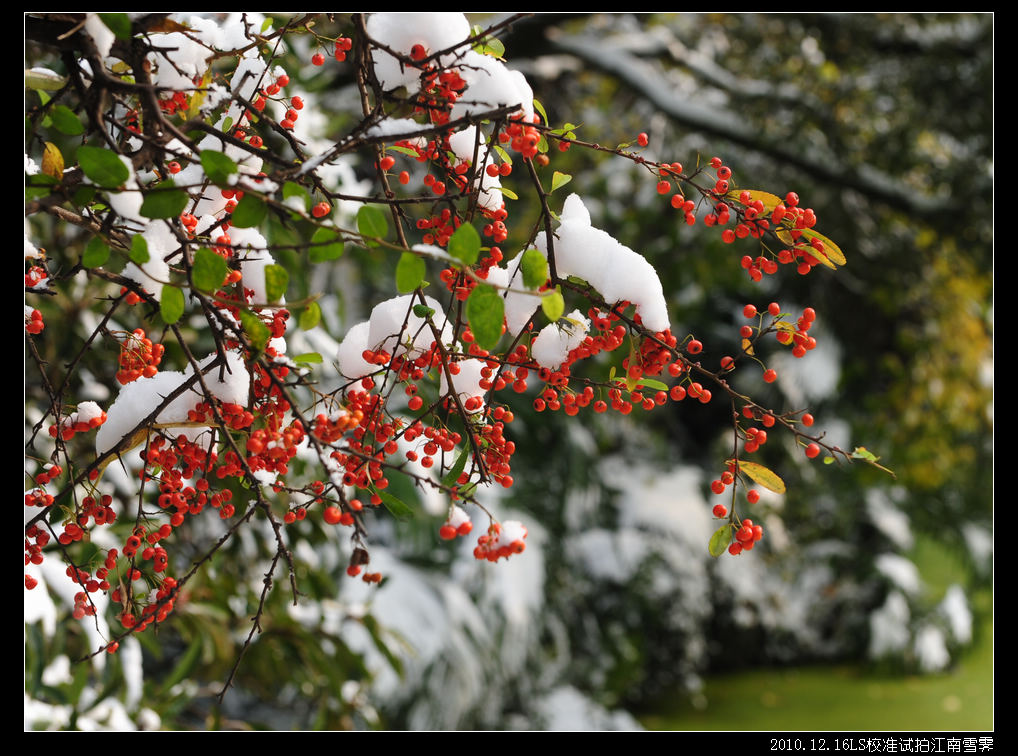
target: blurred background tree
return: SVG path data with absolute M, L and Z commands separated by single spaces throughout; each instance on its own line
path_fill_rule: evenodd
M 436 543 L 437 515 L 402 524 L 381 518 L 371 533 L 384 549 L 374 555 L 389 579 L 372 596 L 342 579 L 343 560 L 327 548 L 336 537 L 308 521 L 303 534 L 312 547 L 296 554 L 306 595 L 295 610 L 279 590 L 272 595 L 262 634 L 244 657 L 222 705 L 215 698 L 234 663 L 259 595 L 258 576 L 243 569 L 265 555 L 254 538 L 235 543 L 156 643 L 146 645 L 144 703 L 166 727 L 607 728 L 637 726 L 631 714 L 670 692 L 701 699 L 705 675 L 769 664 L 868 662 L 901 671 L 944 669 L 970 643 L 989 581 L 992 508 L 992 124 L 993 16 L 988 14 L 904 15 L 539 14 L 516 22 L 501 35 L 510 67 L 523 71 L 555 127 L 571 122 L 579 139 L 612 147 L 648 133 L 647 158 L 695 165 L 719 154 L 734 171 L 735 187 L 798 193 L 849 257 L 846 268 L 800 277 L 785 271 L 754 285 L 739 264 L 740 254 L 700 226 L 687 227 L 655 191 L 653 178 L 630 162 L 578 147 L 551 157 L 590 208 L 593 222 L 648 258 L 662 277 L 676 335 L 695 333 L 716 357 L 736 350 L 744 303 L 817 308 L 819 348 L 799 364 L 777 364 L 781 378 L 768 398 L 774 406 L 811 410 L 836 445 L 869 447 L 897 478 L 864 466 L 817 468 L 788 446 L 767 449 L 762 460 L 790 482 L 788 495 L 764 499 L 751 513 L 767 525 L 766 547 L 736 558 L 710 559 L 704 547 L 711 531 L 709 482 L 730 443 L 729 406 L 680 404 L 637 418 L 597 416 L 581 425 L 518 401 L 516 486 L 497 506 L 524 512 L 533 526 L 525 558 L 490 571 Z M 391 284 L 391 270 L 355 252 L 330 271 L 307 275 L 307 291 L 326 291 L 322 345 L 341 336 Z M 294 35 L 283 66 L 316 103 L 322 137 L 342 133 L 358 110 L 349 67 L 308 67 L 309 39 Z M 31 627 L 26 635 L 29 672 L 41 681 L 44 660 L 81 641 Z M 352 157 L 337 180 L 350 188 L 371 168 Z M 514 255 L 528 239 L 522 219 L 503 248 Z M 114 692 L 120 658 L 95 674 Z M 339 15 L 316 30 L 334 36 L 351 25 Z M 516 219 L 538 217 L 524 196 L 513 210 Z M 409 486 L 397 494 L 426 511 L 429 505 Z M 270 242 L 286 244 L 294 231 L 279 226 Z M 930 575 L 925 564 L 958 565 L 950 572 Z M 85 687 L 87 667 L 63 686 Z M 482 26 L 500 19 L 479 14 L 470 18 Z M 965 592 L 959 609 L 950 585 Z

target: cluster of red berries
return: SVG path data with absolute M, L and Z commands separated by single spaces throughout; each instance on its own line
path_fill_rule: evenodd
M 58 437 L 65 441 L 72 439 L 78 433 L 84 433 L 97 428 L 105 422 L 107 418 L 106 412 L 100 409 L 95 402 L 83 402 L 76 411 L 52 424 L 49 429 L 49 435 L 54 438 Z
M 43 330 L 45 326 L 41 312 L 37 309 L 25 307 L 25 328 L 26 332 L 33 335 L 37 335 Z
M 33 288 L 38 286 L 48 279 L 48 272 L 41 266 L 34 265 L 29 268 L 25 275 L 25 288 Z
M 335 40 L 334 47 L 334 58 L 339 62 L 345 61 L 347 54 L 352 48 L 352 39 L 345 37 L 340 37 Z
M 534 158 L 538 153 L 542 134 L 533 126 L 517 121 L 511 121 L 500 135 L 500 141 L 509 144 L 511 148 L 526 158 Z M 535 114 L 534 118 L 536 123 L 539 117 Z
M 457 506 L 453 505 L 446 521 L 439 529 L 439 535 L 442 540 L 452 540 L 459 536 L 467 536 L 472 530 L 472 523 L 464 510 Z
M 762 526 L 754 524 L 749 518 L 742 520 L 740 527 L 737 528 L 735 534 L 735 542 L 731 543 L 728 548 L 728 552 L 733 555 L 737 555 L 744 551 L 750 551 L 763 537 L 763 530 Z
M 482 535 L 478 539 L 478 543 L 473 552 L 476 559 L 495 562 L 502 558 L 508 559 L 511 555 L 522 553 L 526 547 L 525 540 L 527 536 L 527 528 L 517 521 L 508 521 L 503 523 L 493 523 L 488 529 L 487 533 Z
M 156 374 L 165 350 L 161 343 L 154 343 L 146 336 L 145 331 L 139 328 L 126 336 L 121 343 L 119 359 L 119 369 L 116 374 L 117 381 L 123 385 L 134 381 L 141 377 L 151 378 Z

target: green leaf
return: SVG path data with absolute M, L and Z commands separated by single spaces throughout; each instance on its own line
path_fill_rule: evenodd
M 131 249 L 129 255 L 131 260 L 137 265 L 141 265 L 149 261 L 150 257 L 148 249 L 147 242 L 143 236 L 138 234 L 132 237 Z
M 403 252 L 399 260 L 396 270 L 396 285 L 398 293 L 405 294 L 414 291 L 422 282 L 426 273 L 426 268 L 424 260 L 411 252 Z
M 556 171 L 553 174 L 552 183 L 550 192 L 552 192 L 568 183 L 572 180 L 572 175 L 563 173 Z
M 92 237 L 82 257 L 82 263 L 85 268 L 93 268 L 100 267 L 106 263 L 110 256 L 110 248 L 101 237 Z
M 260 196 L 250 193 L 245 193 L 233 211 L 231 221 L 232 225 L 241 228 L 249 228 L 257 226 L 263 222 L 267 212 L 267 206 L 265 202 Z
M 505 149 L 495 143 L 492 147 L 499 156 L 502 162 L 507 164 L 512 165 L 512 160 L 509 154 Z
M 128 167 L 117 154 L 106 149 L 83 145 L 78 148 L 77 155 L 78 162 L 86 176 L 97 185 L 108 188 L 116 188 L 122 186 L 129 178 L 130 172 Z
M 63 105 L 57 105 L 49 112 L 52 119 L 53 126 L 62 133 L 71 136 L 76 136 L 82 134 L 85 128 L 78 116 L 69 108 Z
M 550 322 L 554 323 L 558 321 L 564 313 L 564 300 L 560 291 L 556 289 L 545 294 L 541 300 L 541 306 L 544 313 Z
M 495 288 L 488 284 L 477 284 L 466 301 L 466 315 L 476 342 L 481 349 L 489 350 L 493 349 L 501 337 L 504 318 L 504 300 Z
M 480 235 L 470 223 L 464 223 L 455 231 L 449 239 L 447 247 L 449 254 L 468 265 L 473 265 L 476 261 L 479 254 L 481 243 Z
M 221 151 L 211 150 L 203 150 L 200 154 L 201 164 L 206 175 L 215 185 L 229 188 L 229 176 L 239 171 L 235 162 Z
M 313 235 L 309 252 L 309 258 L 312 263 L 322 262 L 337 259 L 343 254 L 344 246 L 339 233 L 333 228 L 318 228 Z
M 303 200 L 305 211 L 311 208 L 311 198 L 306 188 L 292 181 L 288 181 L 283 184 L 282 194 L 284 202 L 292 197 L 299 197 Z
M 49 101 L 49 97 L 45 95 L 45 91 L 56 91 L 62 88 L 66 84 L 67 79 L 53 72 L 36 69 L 25 71 L 25 86 L 38 92 L 44 105 Z
M 285 293 L 288 285 L 289 275 L 286 269 L 277 264 L 271 264 L 264 267 L 264 272 L 267 300 L 271 303 L 281 300 Z
M 523 254 L 520 265 L 520 269 L 522 273 L 524 286 L 529 289 L 538 289 L 546 283 L 548 276 L 548 263 L 545 257 L 536 249 L 528 249 Z
M 488 38 L 485 44 L 485 52 L 497 58 L 501 58 L 504 56 L 505 50 L 504 44 L 497 38 Z
M 185 307 L 185 301 L 183 293 L 180 289 L 174 286 L 164 286 L 160 298 L 160 313 L 164 322 L 169 325 L 176 323 L 183 314 Z
M 442 477 L 441 482 L 443 486 L 450 487 L 454 485 L 465 467 L 466 463 L 470 456 L 469 448 L 464 447 L 461 451 L 450 470 Z
M 499 187 L 502 194 L 508 198 L 514 200 L 518 200 L 519 198 L 517 194 L 511 190 L 505 187 Z
M 154 219 L 166 219 L 179 217 L 186 206 L 190 196 L 183 190 L 176 188 L 174 182 L 168 179 L 146 193 L 140 212 L 142 216 Z
M 662 382 L 654 379 L 646 378 L 640 378 L 637 383 L 637 386 L 651 388 L 657 390 L 668 391 L 669 387 Z
M 323 363 L 323 359 L 322 355 L 316 352 L 311 352 L 309 353 L 304 353 L 293 357 L 293 361 L 300 363 Z
M 413 510 L 406 504 L 398 498 L 384 490 L 374 489 L 374 492 L 378 494 L 382 500 L 384 506 L 398 521 L 405 521 L 413 518 Z
M 716 530 L 711 537 L 709 543 L 708 547 L 710 555 L 716 558 L 724 553 L 731 541 L 732 533 L 732 529 L 730 524 L 726 523 Z
M 547 117 L 546 113 L 542 104 L 535 98 L 533 101 L 533 107 L 540 115 L 544 124 L 547 125 L 550 123 Z
M 126 13 L 99 13 L 98 15 L 103 22 L 115 35 L 119 40 L 127 40 L 131 39 L 131 23 L 130 19 Z
M 91 202 L 95 196 L 95 188 L 88 185 L 82 185 L 76 189 L 72 197 L 72 201 L 76 206 L 81 207 Z
M 321 310 L 318 302 L 312 301 L 300 314 L 298 323 L 300 328 L 305 331 L 310 330 L 317 326 L 321 319 Z
M 741 460 L 738 462 L 739 470 L 747 475 L 758 484 L 776 493 L 783 494 L 787 491 L 782 479 L 775 473 L 768 468 L 762 465 L 757 463 Z
M 263 21 L 261 28 L 261 33 L 264 35 L 268 30 L 272 28 L 273 20 L 270 16 Z
M 418 158 L 420 154 L 417 150 L 399 145 L 389 145 L 385 148 L 388 152 L 390 150 L 398 152 L 414 158 Z
M 206 292 L 214 292 L 222 286 L 228 273 L 228 266 L 225 258 L 206 248 L 199 248 L 195 253 L 192 268 L 192 281 L 196 289 Z
M 412 309 L 414 314 L 418 317 L 423 319 L 427 319 L 435 314 L 435 309 L 421 304 L 415 304 Z
M 365 238 L 365 244 L 370 247 L 378 246 L 378 242 L 369 239 L 382 239 L 387 235 L 388 225 L 385 215 L 380 209 L 371 205 L 364 205 L 357 212 L 357 224 L 359 233 Z
M 240 317 L 241 324 L 252 346 L 259 352 L 264 351 L 271 334 L 268 328 L 257 315 L 248 310 L 241 310 Z

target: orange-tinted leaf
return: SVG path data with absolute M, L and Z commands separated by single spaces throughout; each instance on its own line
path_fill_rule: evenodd
M 764 210 L 762 214 L 765 216 L 770 214 L 776 206 L 784 202 L 781 198 L 773 194 L 759 190 L 745 190 L 733 189 L 726 194 L 727 198 L 741 203 L 740 197 L 744 191 L 748 191 L 750 196 L 750 203 L 760 200 L 764 206 Z
M 64 160 L 62 154 L 57 146 L 50 142 L 46 142 L 44 150 L 41 169 L 44 174 L 51 176 L 59 180 L 62 178 L 64 167 Z

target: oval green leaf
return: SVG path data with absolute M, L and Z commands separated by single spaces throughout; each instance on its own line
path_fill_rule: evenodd
M 564 300 L 560 291 L 556 290 L 546 293 L 541 300 L 541 306 L 544 313 L 550 322 L 554 323 L 558 321 L 564 313 Z
M 413 510 L 406 504 L 398 498 L 391 494 L 383 490 L 374 489 L 380 497 L 385 507 L 397 520 L 404 521 L 411 519 L 413 516 Z
M 139 234 L 132 237 L 131 249 L 129 255 L 131 260 L 137 265 L 142 265 L 149 261 L 150 257 L 146 239 Z
M 264 351 L 270 336 L 270 332 L 268 328 L 257 315 L 248 310 L 242 310 L 240 313 L 241 324 L 252 346 L 259 352 Z
M 329 228 L 320 228 L 313 234 L 309 251 L 309 258 L 312 263 L 322 262 L 337 259 L 343 254 L 344 246 L 339 234 L 336 230 Z
M 310 352 L 297 355 L 293 357 L 293 361 L 300 363 L 323 363 L 324 360 L 321 354 L 314 352 Z
M 179 217 L 186 207 L 189 197 L 184 190 L 176 188 L 173 180 L 168 180 L 146 193 L 140 212 L 142 216 L 153 219 L 166 219 Z
M 305 331 L 310 330 L 317 326 L 321 319 L 321 309 L 317 302 L 313 301 L 301 312 L 298 323 L 300 328 Z
M 401 294 L 406 294 L 415 290 L 422 282 L 426 273 L 425 261 L 420 257 L 410 252 L 403 252 L 396 268 L 396 283 L 397 291 Z
M 110 248 L 101 237 L 95 237 L 90 240 L 82 257 L 82 263 L 85 268 L 93 268 L 100 267 L 106 263 L 110 256 Z
M 479 254 L 481 243 L 480 235 L 470 223 L 464 223 L 453 233 L 448 242 L 448 253 L 468 265 L 473 265 L 476 261 Z
M 548 276 L 548 264 L 546 258 L 536 249 L 528 249 L 523 254 L 520 264 L 520 269 L 522 272 L 524 286 L 529 289 L 537 289 L 546 283 Z
M 279 265 L 275 264 L 271 264 L 264 267 L 264 274 L 266 290 L 266 295 L 270 303 L 277 302 L 282 299 L 285 294 L 288 285 L 289 275 L 286 269 Z
M 85 128 L 80 119 L 71 109 L 63 105 L 56 105 L 50 112 L 53 126 L 62 133 L 71 136 L 76 136 L 82 134 Z
M 308 192 L 303 186 L 291 181 L 288 181 L 283 184 L 282 194 L 284 201 L 288 200 L 293 197 L 298 197 L 302 199 L 305 211 L 311 208 L 311 198 Z
M 365 245 L 370 246 L 378 246 L 378 242 L 372 239 L 381 239 L 386 236 L 388 229 L 386 217 L 380 209 L 371 205 L 364 205 L 357 212 L 357 224 L 359 233 L 365 237 Z
M 185 302 L 183 292 L 178 288 L 174 286 L 164 286 L 160 298 L 160 313 L 164 322 L 169 326 L 177 322 L 183 314 L 185 307 Z
M 726 523 L 715 531 L 712 535 L 709 542 L 708 547 L 710 555 L 716 558 L 724 553 L 731 541 L 731 525 Z
M 103 22 L 114 34 L 119 40 L 129 40 L 131 37 L 131 21 L 129 17 L 126 13 L 99 13 L 98 15 Z
M 224 258 L 208 249 L 200 247 L 195 253 L 192 268 L 192 281 L 196 289 L 206 292 L 214 292 L 222 286 L 228 273 L 228 265 Z
M 117 154 L 106 149 L 82 145 L 77 152 L 77 160 L 86 176 L 97 185 L 108 188 L 116 188 L 122 186 L 129 178 L 130 172 L 128 167 Z
M 257 226 L 263 222 L 267 212 L 267 205 L 261 197 L 255 194 L 245 193 L 232 213 L 231 221 L 232 225 L 241 228 L 249 228 Z
M 229 187 L 229 176 L 238 172 L 237 164 L 222 152 L 214 150 L 203 150 L 200 154 L 200 158 L 203 169 L 208 179 L 219 187 Z
M 493 349 L 501 337 L 504 318 L 504 300 L 495 288 L 487 284 L 477 284 L 466 301 L 466 315 L 476 342 L 479 347 L 486 350 Z
M 552 192 L 570 182 L 572 179 L 571 175 L 555 171 L 553 174 L 551 189 L 550 191 Z

